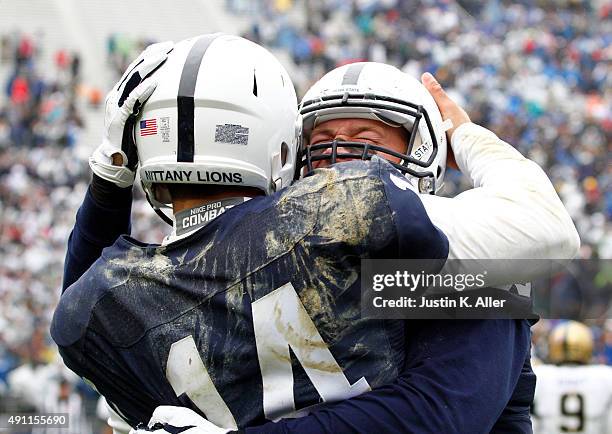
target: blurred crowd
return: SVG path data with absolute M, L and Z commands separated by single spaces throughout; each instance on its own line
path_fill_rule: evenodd
M 253 17 L 246 38 L 287 53 L 293 64 L 289 69 L 300 95 L 328 70 L 350 61 L 369 60 L 391 63 L 416 76 L 425 71 L 432 72 L 469 113 L 473 121 L 485 125 L 541 165 L 551 178 L 581 233 L 583 259 L 612 258 L 612 191 L 609 159 L 612 128 L 612 8 L 609 3 L 594 1 L 464 1 L 459 3 L 437 0 L 226 0 L 228 11 Z M 60 48 L 53 56 L 54 68 L 40 68 L 41 44 L 36 38 L 23 34 L 0 35 L 0 78 L 2 86 L 0 101 L 0 414 L 8 401 L 2 395 L 39 408 L 50 403 L 40 396 L 68 397 L 75 395 L 86 398 L 81 405 L 87 407 L 93 395 L 55 364 L 57 358 L 47 330 L 60 290 L 66 241 L 90 177 L 87 162 L 77 157 L 74 149 L 84 127 L 85 110 L 101 110 L 102 93 L 82 94 L 80 55 Z M 134 56 L 152 40 L 130 38 L 118 34 L 107 37 L 108 66 L 118 77 Z M 138 191 L 134 208 L 134 237 L 147 241 L 160 241 L 165 230 Z M 612 322 L 604 320 L 611 312 L 599 311 L 600 320 L 590 322 L 596 337 L 596 361 L 612 364 Z M 583 283 L 602 296 L 602 307 L 610 290 L 612 272 L 607 264 Z M 554 322 L 541 320 L 534 330 L 536 356 L 546 359 L 544 338 Z M 31 397 L 22 381 L 42 378 L 53 379 L 47 395 Z M 559 279 L 548 298 L 559 300 L 571 299 L 572 281 Z M 454 195 L 468 186 L 458 172 L 449 172 L 444 194 Z M 87 125 L 100 131 L 103 125 Z
M 40 412 L 63 408 L 72 415 L 71 429 L 64 432 L 79 434 L 87 433 L 98 418 L 82 419 L 86 413 L 94 416 L 97 395 L 62 366 L 48 332 L 50 321 L 60 293 L 66 243 L 75 218 L 75 213 L 85 193 L 90 177 L 88 162 L 77 156 L 75 146 L 84 127 L 84 110 L 101 110 L 100 98 L 92 100 L 92 92 L 84 93 L 80 78 L 80 59 L 78 55 L 61 49 L 52 54 L 54 69 L 42 67 L 42 47 L 38 40 L 28 34 L 1 35 L 0 66 L 2 89 L 0 108 L 0 412 L 34 409 Z M 146 215 L 148 204 L 139 196 L 134 206 L 137 236 L 154 240 L 162 239 L 162 226 Z M 62 434 L 62 430 L 54 429 L 53 433 Z M 101 124 L 91 128 L 101 129 Z
M 47 335 L 46 326 L 57 297 L 56 291 L 62 270 L 61 257 L 70 228 L 73 210 L 80 199 L 72 197 L 75 191 L 83 191 L 84 184 L 80 181 L 88 177 L 86 167 L 74 159 L 71 150 L 83 125 L 76 103 L 75 90 L 78 78 L 60 50 L 57 55 L 60 60 L 53 71 L 42 71 L 38 63 L 40 48 L 29 35 L 12 34 L 2 36 L 3 103 L 0 108 L 0 245 L 0 354 L 8 350 L 19 358 L 29 358 L 32 352 L 36 353 L 35 358 L 44 357 L 45 345 L 33 345 L 39 340 L 31 338 L 38 334 Z M 0 367 L 0 382 L 4 372 Z
M 75 105 L 76 91 L 80 73 L 80 56 L 62 49 L 55 51 L 54 56 L 55 70 L 51 73 L 47 72 L 43 75 L 36 67 L 36 59 L 41 55 L 35 39 L 27 35 L 2 35 L 0 56 L 4 65 L 12 65 L 8 70 L 8 77 L 4 83 L 4 93 L 10 104 L 0 107 L 0 147 L 4 149 L 11 145 L 19 147 L 27 146 L 42 147 L 52 144 L 70 147 L 74 145 L 76 135 L 83 124 Z

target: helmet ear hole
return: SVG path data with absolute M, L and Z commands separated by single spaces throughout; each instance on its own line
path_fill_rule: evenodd
M 442 167 L 440 166 L 437 167 L 436 178 L 439 178 L 442 172 Z

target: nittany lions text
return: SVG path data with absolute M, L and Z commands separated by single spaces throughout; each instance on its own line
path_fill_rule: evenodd
M 240 184 L 243 183 L 242 174 L 235 172 L 220 172 L 214 171 L 210 172 L 206 171 L 176 170 L 168 171 L 160 170 L 144 170 L 144 179 L 148 181 L 165 182 L 204 182 L 202 183 L 212 182 Z

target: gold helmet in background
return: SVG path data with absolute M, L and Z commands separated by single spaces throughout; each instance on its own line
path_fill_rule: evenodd
M 556 364 L 573 363 L 588 364 L 592 357 L 594 342 L 593 336 L 591 330 L 585 325 L 576 321 L 567 321 L 555 327 L 550 335 L 548 340 L 549 346 L 549 362 Z

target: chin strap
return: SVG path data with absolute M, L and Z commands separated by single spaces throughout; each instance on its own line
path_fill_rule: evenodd
M 159 208 L 155 207 L 150 199 L 149 195 L 145 190 L 145 195 L 148 202 L 155 212 L 164 222 L 173 227 L 174 227 L 174 221 L 160 210 Z
M 158 208 L 154 208 L 154 210 L 159 217 L 165 222 L 169 225 L 173 227 L 174 225 L 174 223 L 172 219 L 165 214 L 159 209 Z

